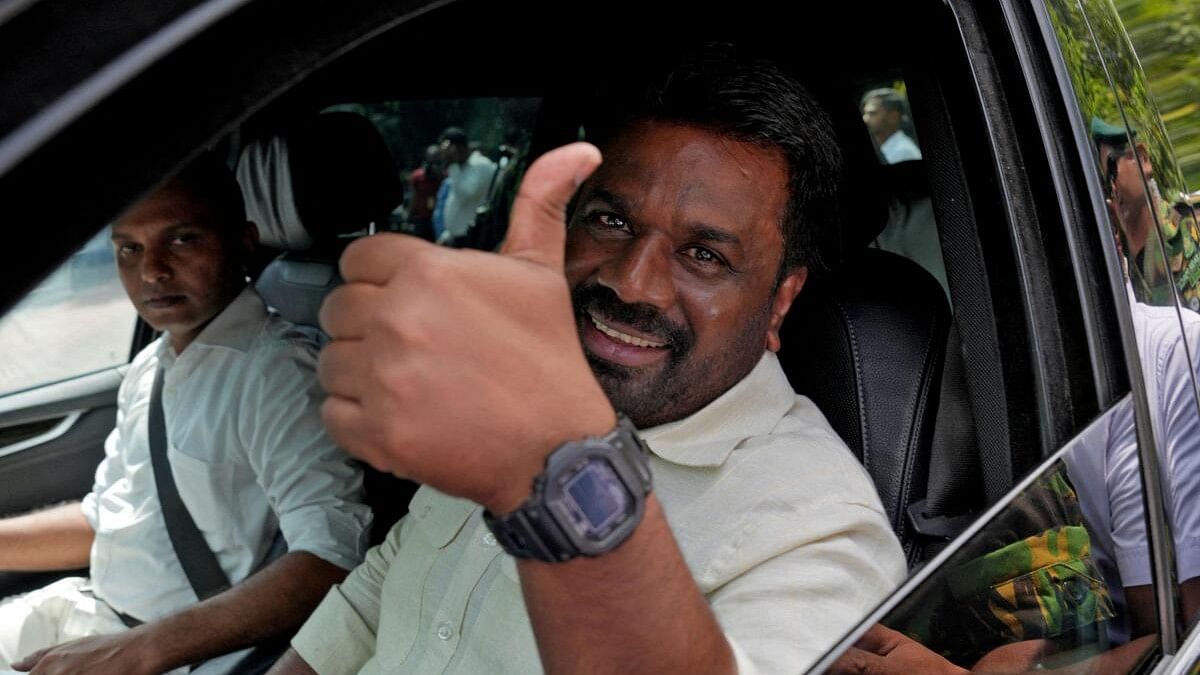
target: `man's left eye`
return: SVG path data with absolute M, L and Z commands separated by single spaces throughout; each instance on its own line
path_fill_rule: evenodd
M 709 264 L 714 263 L 719 264 L 723 262 L 719 255 L 708 249 L 700 247 L 691 247 L 689 250 L 690 255 L 698 262 Z
M 629 227 L 625 220 L 620 217 L 613 214 L 598 214 L 595 219 L 605 227 L 614 229 L 627 230 Z

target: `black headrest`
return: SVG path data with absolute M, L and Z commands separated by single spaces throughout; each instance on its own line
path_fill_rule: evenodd
M 936 280 L 916 263 L 886 251 L 865 248 L 831 275 L 812 280 L 802 291 L 782 329 L 781 363 L 796 391 L 812 399 L 871 474 L 896 533 L 904 540 L 908 522 L 904 516 L 908 505 L 924 496 L 950 317 L 944 293 Z
M 316 249 L 335 250 L 338 235 L 364 230 L 372 223 L 384 223 L 403 195 L 403 186 L 383 138 L 368 119 L 354 113 L 335 112 L 314 116 L 285 131 L 251 141 L 241 151 L 237 169 L 237 177 L 245 197 L 248 218 L 257 224 L 262 245 L 267 249 L 288 251 Z
M 364 229 L 371 223 L 383 224 L 392 210 L 403 199 L 403 185 L 391 154 L 378 130 L 367 118 L 351 112 L 330 112 L 319 115 L 288 133 L 289 158 L 296 208 L 305 227 L 316 241 Z

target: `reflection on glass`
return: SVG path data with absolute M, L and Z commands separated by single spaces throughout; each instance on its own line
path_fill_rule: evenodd
M 864 89 L 860 96 L 860 107 L 864 123 L 886 169 L 881 173 L 886 183 L 883 187 L 889 201 L 889 220 L 874 242 L 875 247 L 900 255 L 916 262 L 937 279 L 949 299 L 947 276 L 928 185 L 921 162 L 921 153 L 914 139 L 915 133 L 907 99 L 903 93 L 906 88 L 903 79 L 887 79 L 890 86 Z
M 832 673 L 853 672 L 865 660 L 875 659 L 875 672 L 1019 672 L 1045 670 L 1075 673 L 1125 672 L 1139 664 L 1157 643 L 1155 617 L 1136 441 L 1130 404 L 1128 399 L 1090 426 L 976 534 L 972 536 L 834 665 Z
M 896 86 L 883 87 L 869 90 L 861 97 L 860 106 L 863 120 L 883 161 L 889 165 L 923 158 L 918 146 L 914 140 L 915 132 L 909 112 L 908 102 L 901 90 L 903 84 Z
M 1135 300 L 1132 309 L 1146 387 L 1158 409 L 1154 422 L 1157 427 L 1159 458 L 1165 473 L 1165 500 L 1175 545 L 1182 626 L 1194 620 L 1200 607 L 1200 516 L 1192 512 L 1200 506 L 1196 487 L 1200 434 L 1193 363 L 1200 341 L 1200 234 L 1190 195 L 1146 77 L 1111 3 L 1091 0 L 1081 2 L 1093 28 L 1116 99 L 1115 109 L 1093 111 L 1092 129 L 1114 229 L 1126 256 L 1127 283 Z M 1144 22 L 1136 28 L 1143 37 L 1148 31 Z M 1160 22 L 1171 15 L 1160 13 Z
M 507 228 L 507 215 L 527 156 L 534 123 L 541 101 L 535 98 L 474 98 L 419 101 L 379 101 L 337 104 L 325 111 L 347 111 L 365 116 L 376 126 L 394 158 L 405 185 L 405 199 L 381 228 L 417 236 L 451 246 L 490 249 L 497 247 Z

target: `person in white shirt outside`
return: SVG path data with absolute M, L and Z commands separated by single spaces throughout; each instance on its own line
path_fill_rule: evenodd
M 882 88 L 869 91 L 862 97 L 861 104 L 863 119 L 880 153 L 888 164 L 921 159 L 921 153 L 915 142 L 903 129 L 908 117 L 908 103 L 896 89 Z
M 440 145 L 446 165 L 446 180 L 449 185 L 442 207 L 443 229 L 438 240 L 444 242 L 465 236 L 475 221 L 477 209 L 487 203 L 497 168 L 497 164 L 477 150 L 471 150 L 465 131 L 458 127 L 448 127 L 440 136 Z
M 205 662 L 196 672 L 229 673 L 251 644 L 294 631 L 333 584 L 362 560 L 371 514 L 362 501 L 362 471 L 324 432 L 317 409 L 323 396 L 316 378 L 316 345 L 273 313 L 247 284 L 243 262 L 256 243 L 256 228 L 246 220 L 241 194 L 230 170 L 214 156 L 205 155 L 121 215 L 111 229 L 120 280 L 142 319 L 165 334 L 136 356 L 119 390 L 117 424 L 108 438 L 92 492 L 79 501 L 0 521 L 0 569 L 22 571 L 90 568 L 89 578 L 68 578 L 0 604 L 0 665 L 44 675 L 79 673 L 128 675 L 186 671 L 186 665 Z M 169 538 L 151 461 L 148 422 L 152 386 L 160 370 L 169 464 L 180 497 L 232 587 L 199 602 Z
M 338 442 L 378 467 L 423 482 L 407 516 L 321 604 L 273 673 L 793 673 L 803 671 L 905 576 L 904 558 L 868 476 L 810 400 L 794 393 L 777 359 L 780 325 L 811 271 L 822 267 L 822 246 L 835 222 L 840 153 L 828 117 L 801 86 L 771 63 L 744 58 L 728 47 L 709 47 L 633 90 L 609 92 L 599 100 L 629 107 L 586 126 L 600 147 L 577 143 L 539 157 L 525 173 L 500 254 L 437 247 L 408 237 L 382 235 L 349 248 L 340 262 L 348 283 L 326 299 L 321 320 L 334 339 L 322 354 L 320 375 L 331 395 L 321 412 Z M 581 446 L 604 453 L 605 460 L 569 460 Z M 559 508 L 576 515 L 548 523 L 539 515 Z M 574 545 L 558 537 L 587 530 Z M 611 467 L 642 467 L 616 478 Z M 542 523 L 534 531 L 520 524 L 526 516 Z M 430 292 L 431 284 L 454 289 L 452 294 Z

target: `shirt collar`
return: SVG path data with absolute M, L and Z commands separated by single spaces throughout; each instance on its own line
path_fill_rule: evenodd
M 223 347 L 243 352 L 248 350 L 259 332 L 258 327 L 267 316 L 267 310 L 265 304 L 257 293 L 251 286 L 247 286 L 215 317 L 208 323 L 188 346 L 203 345 L 209 347 Z M 170 346 L 169 335 L 164 335 L 158 350 L 159 357 L 169 367 L 178 357 Z
M 751 437 L 770 433 L 795 403 L 796 395 L 773 352 L 767 351 L 747 376 L 702 409 L 683 419 L 641 431 L 640 435 L 654 453 L 663 459 L 676 464 L 694 467 L 713 467 L 721 465 L 741 442 Z

